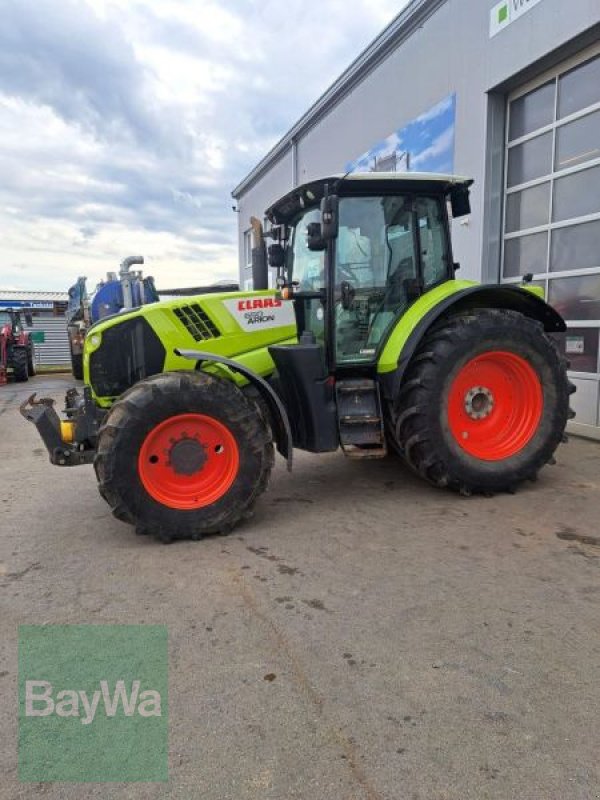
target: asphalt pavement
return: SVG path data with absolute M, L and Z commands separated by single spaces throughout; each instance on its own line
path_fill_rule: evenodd
M 349 461 L 340 453 L 318 456 L 298 453 L 291 475 L 279 458 L 269 489 L 257 505 L 255 516 L 226 536 L 164 546 L 114 519 L 98 493 L 92 467 L 52 467 L 34 428 L 21 419 L 17 406 L 32 390 L 60 398 L 72 381 L 69 376 L 38 377 L 28 384 L 0 386 L 0 798 L 186 798 L 246 800 L 587 800 L 600 797 L 600 444 L 575 438 L 558 450 L 557 463 L 514 495 L 465 498 L 425 485 L 393 458 L 372 462 Z M 22 624 L 159 623 L 169 626 L 169 782 L 117 784 L 19 783 L 17 770 L 17 629 Z

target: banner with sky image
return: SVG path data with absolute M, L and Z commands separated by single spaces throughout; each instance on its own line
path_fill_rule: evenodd
M 412 171 L 425 172 L 452 173 L 454 168 L 455 116 L 456 94 L 451 94 L 417 117 L 406 124 L 372 147 L 356 159 L 346 164 L 346 172 L 379 172 L 384 171 L 401 172 Z

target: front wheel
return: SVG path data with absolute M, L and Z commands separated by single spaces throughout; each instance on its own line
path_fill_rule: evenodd
M 17 382 L 25 382 L 29 379 L 27 350 L 23 347 L 17 347 L 19 348 L 14 348 L 12 356 L 12 363 L 14 379 Z
M 156 534 L 165 541 L 177 538 L 195 538 L 207 533 L 226 532 L 249 513 L 256 499 L 266 487 L 274 459 L 273 446 L 267 425 L 256 408 L 232 382 L 203 373 L 163 373 L 139 382 L 122 396 L 110 410 L 99 433 L 97 453 L 94 464 L 101 494 L 108 502 L 117 518 L 134 524 L 142 531 Z
M 83 380 L 84 376 L 83 363 L 83 353 L 74 353 L 71 344 L 71 352 L 70 352 L 73 377 L 78 380 Z
M 540 468 L 550 460 L 563 437 L 567 420 L 574 414 L 569 410 L 569 395 L 574 389 L 567 379 L 566 367 L 554 343 L 545 333 L 541 324 L 514 311 L 486 309 L 447 319 L 428 334 L 410 364 L 397 403 L 396 442 L 408 463 L 429 482 L 466 493 L 511 490 L 526 479 L 535 479 Z
M 33 344 L 32 344 L 28 351 L 28 373 L 29 377 L 33 377 L 36 375 L 35 360 L 35 354 Z

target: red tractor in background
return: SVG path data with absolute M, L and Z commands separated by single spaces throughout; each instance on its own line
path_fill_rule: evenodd
M 12 370 L 14 382 L 26 382 L 30 376 L 35 375 L 34 354 L 34 346 L 30 333 L 26 331 L 22 319 L 24 314 L 26 324 L 32 328 L 32 317 L 30 309 L 0 308 L 0 385 L 8 383 L 8 370 Z

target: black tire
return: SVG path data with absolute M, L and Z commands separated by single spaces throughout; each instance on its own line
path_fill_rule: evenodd
M 232 382 L 200 372 L 171 372 L 151 377 L 138 383 L 126 392 L 112 407 L 99 431 L 97 451 L 94 464 L 101 494 L 112 508 L 114 516 L 123 521 L 135 524 L 139 532 L 155 534 L 165 542 L 180 538 L 200 538 L 203 534 L 229 532 L 240 519 L 249 516 L 256 499 L 266 489 L 274 459 L 274 450 L 268 427 L 256 408 Z M 226 426 L 235 439 L 239 454 L 239 467 L 233 483 L 216 502 L 194 510 L 179 510 L 158 502 L 146 489 L 138 472 L 138 457 L 143 443 L 150 431 L 170 417 L 196 412 L 211 417 Z
M 28 351 L 28 357 L 27 361 L 28 373 L 29 377 L 34 377 L 36 374 L 35 362 L 34 353 L 34 348 L 32 343 Z
M 26 349 L 23 347 L 13 348 L 12 357 L 12 363 L 14 379 L 17 382 L 26 382 L 29 376 L 28 372 L 27 353 Z
M 78 380 L 83 380 L 84 375 L 83 372 L 83 354 L 74 354 L 71 350 L 71 355 L 72 373 L 74 378 Z
M 576 389 L 567 379 L 566 363 L 561 357 L 554 341 L 546 335 L 541 324 L 514 311 L 487 309 L 473 311 L 443 320 L 427 334 L 409 365 L 396 403 L 397 411 L 395 426 L 396 444 L 409 465 L 425 479 L 440 487 L 446 486 L 464 494 L 512 491 L 524 480 L 535 480 L 538 472 L 545 464 L 552 461 L 555 450 L 564 437 L 565 424 L 574 414 L 569 408 L 569 395 Z M 448 407 L 452 384 L 462 367 L 477 356 L 498 350 L 518 355 L 533 368 L 541 384 L 543 401 L 540 418 L 529 440 L 508 457 L 492 460 L 476 457 L 466 451 L 451 430 Z M 493 406 L 486 413 L 493 414 Z

